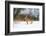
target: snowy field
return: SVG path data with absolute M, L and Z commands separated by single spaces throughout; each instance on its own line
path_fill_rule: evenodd
M 23 21 L 14 21 L 13 30 L 13 32 L 22 31 L 32 31 L 36 30 L 34 31 L 38 30 L 42 30 L 42 25 L 38 23 L 40 22 L 38 21 L 33 21 L 31 25 L 29 21 L 29 24 L 26 23 L 26 20 L 25 22 Z

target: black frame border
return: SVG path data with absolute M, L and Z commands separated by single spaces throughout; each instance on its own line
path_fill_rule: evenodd
M 44 33 L 45 31 L 45 3 L 35 2 L 25 2 L 13 1 L 5 1 L 5 35 L 12 35 L 25 34 L 31 34 L 40 33 Z M 19 4 L 32 5 L 38 5 L 42 6 L 42 15 L 43 13 L 42 17 L 43 21 L 42 19 L 42 24 L 43 26 L 41 31 L 37 30 L 39 31 L 30 31 L 18 32 L 10 32 L 10 27 L 9 29 L 10 25 L 10 4 Z

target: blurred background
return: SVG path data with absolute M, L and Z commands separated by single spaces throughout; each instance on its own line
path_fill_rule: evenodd
M 14 13 L 13 17 L 14 15 L 14 20 L 18 18 L 22 19 L 23 21 L 26 16 L 29 18 L 31 18 L 31 16 L 33 21 L 38 21 L 39 19 L 39 11 L 40 13 L 39 8 L 14 8 L 13 11 L 14 9 L 13 13 L 14 11 L 13 15 Z

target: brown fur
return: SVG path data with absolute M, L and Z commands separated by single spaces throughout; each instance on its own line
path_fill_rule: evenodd
M 15 19 L 19 21 L 26 21 L 27 25 L 29 20 L 31 25 L 32 23 L 32 16 L 23 16 L 25 17 L 19 16 L 18 18 L 18 15 Z

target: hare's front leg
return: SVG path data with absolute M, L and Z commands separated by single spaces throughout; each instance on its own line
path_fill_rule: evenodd
M 28 21 L 25 22 L 28 24 Z
M 31 22 L 30 24 L 32 24 L 32 19 Z

